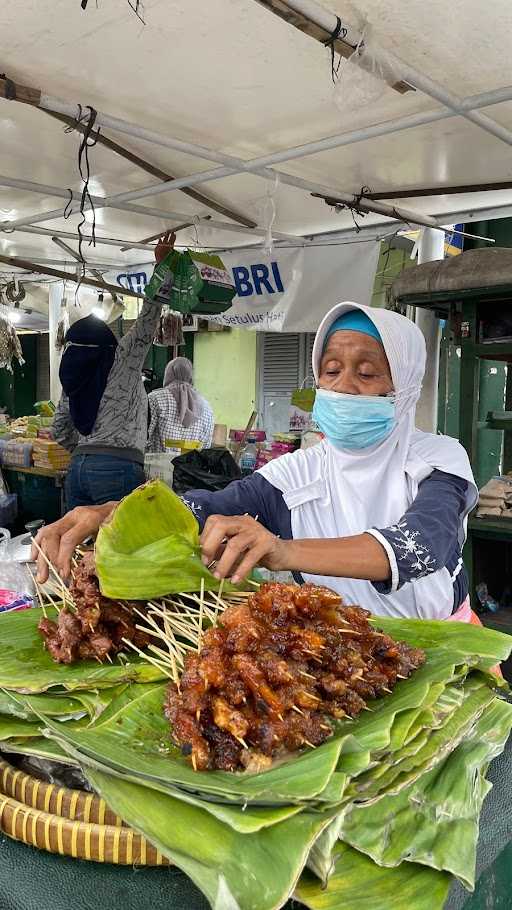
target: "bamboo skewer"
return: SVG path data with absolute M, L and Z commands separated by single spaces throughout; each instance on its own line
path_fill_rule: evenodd
M 48 615 L 43 601 L 40 587 L 36 579 L 34 577 L 34 583 L 39 604 L 45 618 L 48 619 Z
M 61 588 L 65 589 L 64 583 L 62 579 L 55 568 L 50 560 L 35 539 L 36 538 L 32 538 L 32 543 L 35 547 L 39 554 L 42 556 L 48 567 L 50 572 L 56 577 L 58 583 Z
M 127 646 L 131 648 L 138 653 L 140 657 L 152 664 L 165 674 L 168 678 L 173 679 L 172 674 L 168 672 L 167 666 L 165 666 L 162 662 L 157 660 L 145 652 L 140 649 L 132 642 L 125 638 L 121 639 Z

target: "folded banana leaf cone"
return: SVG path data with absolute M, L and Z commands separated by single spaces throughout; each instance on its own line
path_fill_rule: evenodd
M 218 591 L 221 584 L 201 562 L 198 522 L 189 508 L 162 481 L 156 480 L 138 488 L 121 502 L 108 522 L 101 528 L 97 538 L 95 552 L 97 572 L 102 593 L 107 597 L 116 599 L 147 600 L 175 593 L 199 591 L 203 585 L 205 591 Z M 222 586 L 225 594 L 236 589 L 227 583 Z
M 196 883 L 215 909 L 277 910 L 292 896 L 312 909 L 441 910 L 454 875 L 468 888 L 473 888 L 480 808 L 490 786 L 484 778 L 489 763 L 503 748 L 512 727 L 512 707 L 502 698 L 500 684 L 488 669 L 509 655 L 512 642 L 509 636 L 475 627 L 409 620 L 379 620 L 375 623 L 395 637 L 426 649 L 427 662 L 408 679 L 398 683 L 393 693 L 370 703 L 371 710 L 355 720 L 338 722 L 333 736 L 318 748 L 300 752 L 262 773 L 195 772 L 171 741 L 169 726 L 162 712 L 166 682 L 135 682 L 120 690 L 100 714 L 75 720 L 48 710 L 44 702 L 24 706 L 40 719 L 36 730 L 81 767 L 92 786 L 120 816 L 152 842 Z M 30 712 L 24 722 L 34 723 Z

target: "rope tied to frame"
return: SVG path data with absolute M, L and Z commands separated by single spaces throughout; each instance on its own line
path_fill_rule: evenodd
M 333 83 L 336 83 L 341 63 L 341 55 L 336 66 L 335 61 L 335 42 L 338 38 L 342 40 L 347 36 L 348 30 L 347 28 L 343 26 L 341 18 L 336 15 L 336 25 L 329 37 L 323 42 L 324 46 L 330 48 L 331 54 L 331 76 Z
M 366 185 L 361 187 L 360 192 L 354 196 L 353 202 L 350 203 L 334 202 L 334 207 L 337 211 L 348 210 L 351 214 L 356 232 L 360 232 L 361 228 L 356 219 L 356 215 L 361 218 L 363 218 L 369 213 L 361 209 L 361 202 L 367 195 L 371 193 L 371 189 Z
M 77 126 L 84 126 L 83 132 L 78 151 L 78 169 L 83 184 L 79 208 L 81 219 L 77 227 L 79 237 L 78 250 L 81 262 L 81 273 L 76 292 L 78 294 L 79 289 L 85 275 L 86 263 L 83 253 L 83 228 L 87 221 L 85 212 L 89 209 L 92 213 L 90 245 L 96 246 L 96 236 L 95 231 L 96 225 L 95 206 L 89 190 L 90 174 L 89 149 L 96 146 L 99 128 L 93 136 L 93 130 L 97 115 L 97 111 L 90 106 L 86 106 L 89 113 L 84 112 L 82 106 L 78 103 L 78 115 L 73 123 L 65 129 L 65 132 L 73 132 Z M 67 220 L 73 213 L 72 203 L 74 193 L 68 188 L 70 196 L 64 210 L 63 217 Z
M 146 24 L 143 15 L 143 0 L 127 0 L 128 5 L 135 14 L 141 23 L 144 25 Z M 80 5 L 82 10 L 86 11 L 88 0 L 81 0 Z M 96 7 L 98 7 L 98 0 L 96 0 Z

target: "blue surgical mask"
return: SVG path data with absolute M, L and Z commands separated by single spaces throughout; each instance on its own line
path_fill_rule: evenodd
M 378 444 L 388 436 L 396 425 L 395 403 L 392 397 L 353 395 L 317 388 L 313 412 L 313 418 L 330 443 L 338 449 L 361 450 Z

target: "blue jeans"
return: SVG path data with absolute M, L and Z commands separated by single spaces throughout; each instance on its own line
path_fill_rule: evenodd
M 145 482 L 145 475 L 142 465 L 113 455 L 103 455 L 85 454 L 74 457 L 71 462 L 66 479 L 66 505 L 68 511 L 78 506 L 99 505 L 111 501 L 117 501 L 128 495 L 137 487 Z

